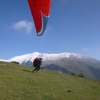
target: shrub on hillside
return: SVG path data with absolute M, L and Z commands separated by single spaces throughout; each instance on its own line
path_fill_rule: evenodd
M 78 74 L 79 77 L 84 77 L 83 73 L 79 73 L 81 74 Z
M 19 64 L 19 62 L 13 61 L 10 63 Z
M 70 73 L 70 75 L 76 76 L 75 73 L 71 72 L 73 73 Z
M 44 69 L 44 67 L 41 67 L 41 69 Z

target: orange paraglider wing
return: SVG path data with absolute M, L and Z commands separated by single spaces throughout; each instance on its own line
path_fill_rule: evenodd
M 28 0 L 28 3 L 33 17 L 36 30 L 38 36 L 42 35 L 43 34 L 45 30 L 47 25 L 48 19 L 50 12 L 50 10 L 51 0 Z

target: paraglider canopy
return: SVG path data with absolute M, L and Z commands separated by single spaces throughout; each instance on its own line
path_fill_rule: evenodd
M 33 17 L 36 30 L 38 36 L 41 36 L 44 32 L 46 28 L 48 20 L 49 14 L 50 14 L 50 10 L 51 0 L 28 0 L 29 6 L 32 14 L 32 18 Z

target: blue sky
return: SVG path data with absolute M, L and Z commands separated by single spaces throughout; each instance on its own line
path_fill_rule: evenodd
M 50 15 L 47 27 L 45 33 L 41 36 L 37 36 L 36 33 L 33 20 L 32 17 L 28 4 L 27 0 L 0 0 L 0 59 L 9 59 L 13 57 L 17 56 L 34 52 L 49 53 L 60 53 L 64 52 L 75 53 L 94 58 L 100 60 L 100 0 L 52 0 Z

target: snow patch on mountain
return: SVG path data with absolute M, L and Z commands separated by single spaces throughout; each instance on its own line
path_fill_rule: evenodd
M 65 53 L 53 54 L 42 53 L 36 52 L 34 52 L 30 54 L 20 55 L 22 56 L 17 56 L 8 60 L 11 62 L 12 61 L 16 61 L 20 63 L 20 64 L 24 62 L 31 61 L 32 62 L 35 57 L 43 57 L 43 61 L 55 60 L 59 60 L 63 58 L 77 58 L 81 59 L 82 58 L 88 58 L 79 54 L 71 53 L 63 52 Z
M 64 58 L 88 58 L 79 54 L 71 53 L 64 52 L 66 53 L 53 54 L 42 54 L 45 61 L 46 60 L 58 60 Z
M 10 61 L 6 60 L 0 59 L 0 61 L 8 62 Z
M 36 52 L 29 54 L 27 54 L 23 55 L 14 57 L 8 60 L 11 62 L 12 61 L 16 61 L 20 63 L 20 64 L 24 62 L 26 62 L 30 60 L 31 61 L 33 61 L 34 58 L 39 56 L 40 53 Z

